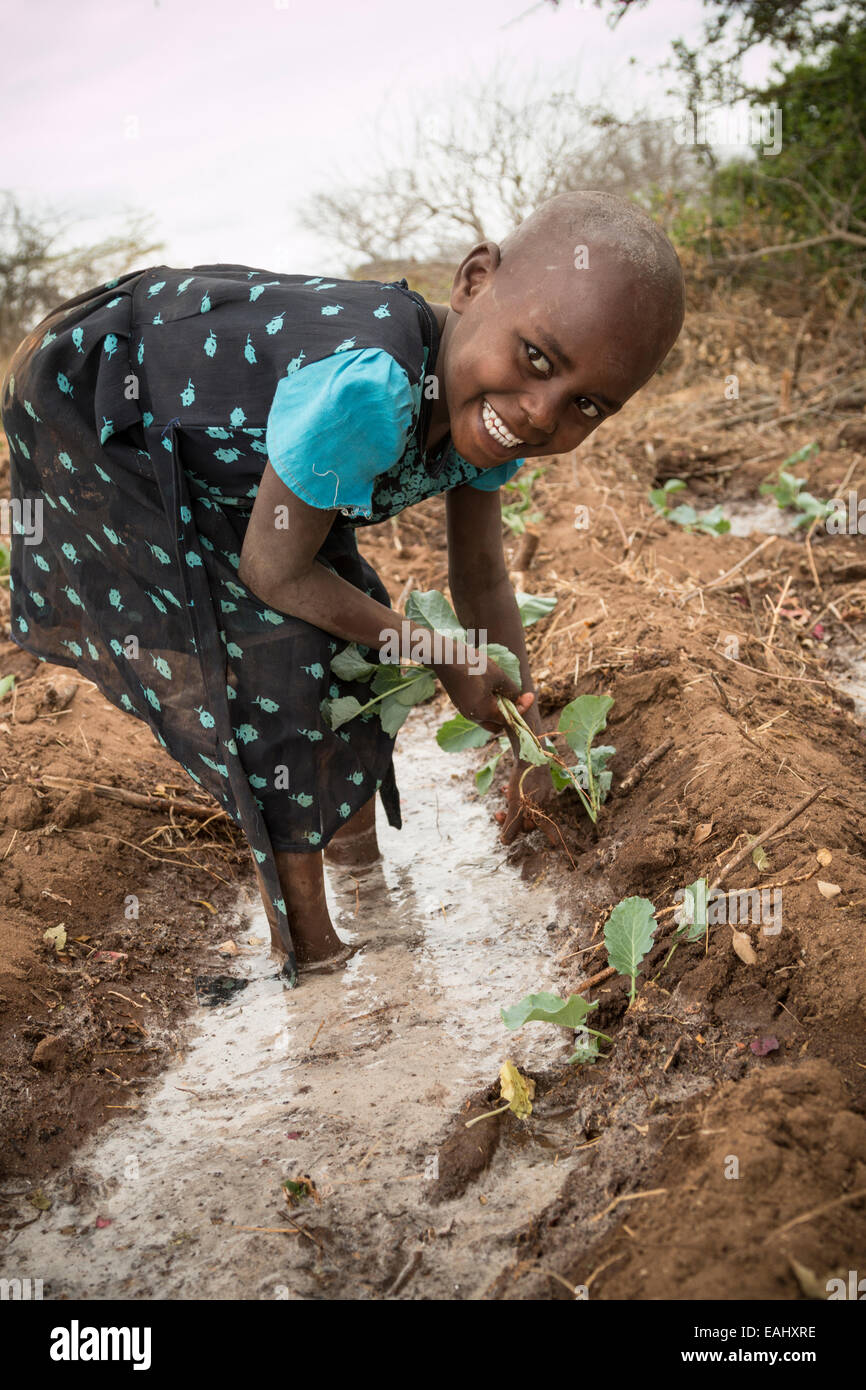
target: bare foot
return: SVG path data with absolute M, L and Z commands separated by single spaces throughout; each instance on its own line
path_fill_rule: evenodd
M 341 946 L 340 950 L 333 956 L 323 960 L 299 961 L 297 967 L 298 973 L 302 975 L 334 973 L 342 967 L 368 944 L 366 940 L 351 945 L 347 944 Z
M 342 950 L 342 944 L 333 927 L 326 904 L 321 852 L 301 853 L 277 851 L 275 857 L 287 913 L 292 942 L 298 966 L 332 959 Z M 285 963 L 287 954 L 279 936 L 275 911 L 265 892 L 260 870 L 255 867 L 271 932 L 272 956 Z

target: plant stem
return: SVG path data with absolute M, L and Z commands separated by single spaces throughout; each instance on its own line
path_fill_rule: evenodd
M 465 1127 L 470 1127 L 479 1122 L 486 1119 L 504 1112 L 510 1108 L 510 1102 L 507 1102 L 506 1104 L 494 1110 L 487 1112 L 475 1117 L 469 1121 L 465 1122 Z
M 571 770 L 557 754 L 553 754 L 543 747 L 535 731 L 530 728 L 511 700 L 506 697 L 497 696 L 497 702 L 506 722 L 516 729 L 522 729 L 532 740 L 546 759 L 548 764 L 555 763 L 569 779 L 577 793 L 593 823 L 597 823 L 597 810 L 593 803 L 586 796 L 582 788 L 573 775 Z M 591 786 L 593 786 L 591 768 L 588 764 L 588 772 Z M 528 767 L 521 778 L 521 784 L 528 771 Z
M 377 696 L 361 707 L 352 718 L 358 718 L 360 714 L 373 707 L 375 704 L 400 690 L 406 688 L 412 684 L 419 678 L 416 674 L 411 677 L 393 686 L 388 690 Z M 417 667 L 418 671 L 427 671 L 429 668 Z

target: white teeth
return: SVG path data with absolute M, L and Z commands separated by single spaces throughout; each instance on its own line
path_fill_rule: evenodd
M 509 432 L 501 419 L 485 399 L 483 403 L 482 413 L 485 425 L 492 437 L 507 447 L 516 447 L 524 442 Z

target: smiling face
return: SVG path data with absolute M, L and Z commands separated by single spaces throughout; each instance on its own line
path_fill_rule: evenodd
M 681 326 L 681 296 L 648 276 L 609 244 L 590 245 L 586 268 L 575 269 L 573 254 L 557 256 L 548 245 L 541 255 L 503 257 L 496 243 L 486 242 L 472 249 L 456 273 L 437 371 L 442 379 L 452 441 L 458 452 L 477 468 L 493 467 L 510 459 L 564 453 L 576 448 L 650 378 L 671 347 Z

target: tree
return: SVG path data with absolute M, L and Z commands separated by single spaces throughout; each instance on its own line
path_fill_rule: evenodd
M 775 105 L 783 114 L 783 148 L 775 158 L 734 162 L 718 170 L 713 181 L 712 204 L 723 247 L 728 253 L 722 267 L 768 262 L 767 258 L 806 253 L 820 277 L 860 284 L 866 261 L 866 125 L 862 113 L 862 94 L 866 85 L 866 31 L 861 30 L 814 62 L 802 62 L 757 94 L 764 105 Z
M 757 90 L 742 78 L 742 60 L 759 45 L 768 44 L 784 60 L 822 55 L 828 47 L 844 45 L 866 22 L 866 0 L 703 0 L 708 16 L 700 45 L 693 50 L 681 39 L 673 44 L 680 91 L 686 78 L 688 106 L 711 101 L 730 101 L 757 95 Z M 596 7 L 609 9 L 614 27 L 634 8 L 643 8 L 652 0 L 594 0 Z
M 42 212 L 24 208 L 12 192 L 0 193 L 0 360 L 8 355 L 30 328 L 60 303 L 105 280 L 123 274 L 163 245 L 151 238 L 148 217 L 130 213 L 118 232 L 94 245 L 80 244 L 64 250 L 59 246 L 69 221 L 59 212 Z
M 673 141 L 670 123 L 640 115 L 626 122 L 599 108 L 581 105 L 571 92 L 548 91 L 548 84 L 529 83 L 519 92 L 514 83 L 495 76 L 466 99 L 428 103 L 440 114 L 415 116 L 397 154 L 381 160 L 379 168 L 365 182 L 314 195 L 299 211 L 300 224 L 325 238 L 356 262 L 435 257 L 455 262 L 477 241 L 504 236 L 550 196 L 573 189 L 599 187 L 628 196 L 669 216 L 674 190 L 679 198 L 700 187 L 705 178 L 698 153 Z

